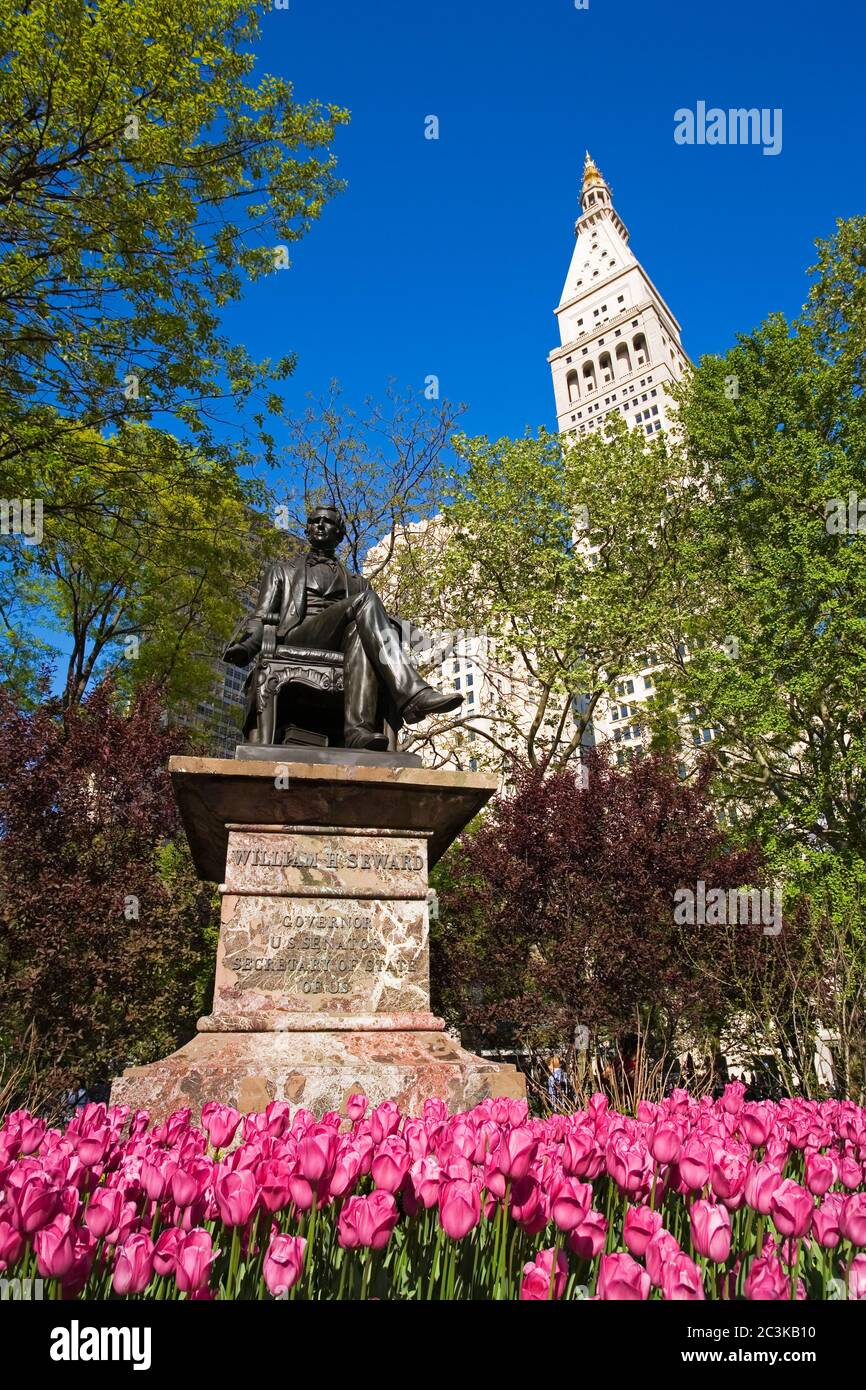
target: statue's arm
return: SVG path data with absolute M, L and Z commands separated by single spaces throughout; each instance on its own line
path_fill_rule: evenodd
M 280 608 L 282 581 L 282 568 L 277 565 L 271 565 L 265 572 L 256 602 L 248 620 L 257 620 L 262 623 L 272 613 L 278 613 Z
M 279 610 L 282 580 L 279 568 L 272 564 L 265 572 L 254 607 L 250 613 L 241 620 L 225 650 L 222 659 L 230 664 L 241 666 L 246 665 L 261 647 L 264 620 L 271 614 Z

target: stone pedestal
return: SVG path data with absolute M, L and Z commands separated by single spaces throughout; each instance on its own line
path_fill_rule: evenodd
M 452 1110 L 470 1107 L 486 1096 L 523 1096 L 524 1080 L 514 1067 L 492 1063 L 463 1050 L 429 1011 L 428 870 L 493 792 L 496 780 L 485 775 L 401 766 L 384 759 L 364 766 L 175 757 L 169 766 L 196 865 L 202 878 L 221 879 L 222 911 L 212 1014 L 198 1021 L 198 1037 L 169 1057 L 149 1066 L 129 1068 L 113 1085 L 111 1101 L 149 1109 L 156 1119 L 183 1105 L 218 1100 L 252 1111 L 278 1098 L 317 1112 L 342 1109 L 349 1094 L 362 1090 L 373 1103 L 388 1098 L 415 1112 L 427 1097 L 440 1096 Z

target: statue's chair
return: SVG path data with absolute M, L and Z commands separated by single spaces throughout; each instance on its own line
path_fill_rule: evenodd
M 255 732 L 249 736 L 263 745 L 293 744 L 342 746 L 344 741 L 343 694 L 344 693 L 343 652 L 289 645 L 276 640 L 278 614 L 267 614 L 263 622 L 262 646 L 247 679 L 252 688 L 251 714 L 255 719 Z M 389 751 L 395 751 L 402 721 L 392 700 L 380 695 L 375 730 L 387 736 Z

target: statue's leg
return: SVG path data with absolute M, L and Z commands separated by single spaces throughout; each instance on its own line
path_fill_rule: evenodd
M 419 693 L 430 688 L 409 661 L 399 635 L 393 626 L 381 601 L 372 590 L 366 590 L 353 604 L 356 628 L 364 651 L 378 677 L 385 686 L 398 709 Z
M 347 740 L 353 735 L 372 735 L 381 731 L 376 729 L 376 720 L 379 690 L 379 682 L 376 670 L 366 653 L 357 625 L 352 623 L 347 629 L 344 641 L 344 727 Z

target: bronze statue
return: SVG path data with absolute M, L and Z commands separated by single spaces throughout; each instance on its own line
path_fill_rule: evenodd
M 346 533 L 343 518 L 337 507 L 323 506 L 312 509 L 305 525 L 310 548 L 306 554 L 272 564 L 266 572 L 253 612 L 243 620 L 224 653 L 223 660 L 239 667 L 255 661 L 246 682 L 245 741 L 255 744 L 298 743 L 329 744 L 364 750 L 394 749 L 399 725 L 457 709 L 463 701 L 461 694 L 439 692 L 422 678 L 408 659 L 405 625 L 389 615 L 364 575 L 349 572 L 335 552 Z

